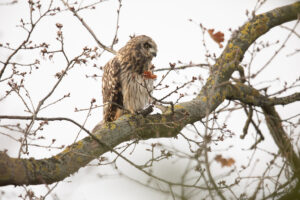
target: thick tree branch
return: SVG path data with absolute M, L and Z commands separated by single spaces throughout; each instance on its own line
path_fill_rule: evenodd
M 264 113 L 268 128 L 275 142 L 280 150 L 281 153 L 286 160 L 287 160 L 291 167 L 294 172 L 294 174 L 298 179 L 299 182 L 300 180 L 300 159 L 293 149 L 293 147 L 288 136 L 284 130 L 281 121 L 280 117 L 273 106 L 263 106 L 262 108 Z
M 94 159 L 105 153 L 110 149 L 106 146 L 114 147 L 123 142 L 128 141 L 136 137 L 140 139 L 167 137 L 173 137 L 177 135 L 183 127 L 188 124 L 193 123 L 201 119 L 214 110 L 223 102 L 226 97 L 226 83 L 237 68 L 239 63 L 243 58 L 244 53 L 255 40 L 273 27 L 289 21 L 297 19 L 297 16 L 300 11 L 300 2 L 279 8 L 257 16 L 240 28 L 232 37 L 221 56 L 218 59 L 206 84 L 196 98 L 191 101 L 182 103 L 174 106 L 174 112 L 170 109 L 162 115 L 158 114 L 145 117 L 126 115 L 114 122 L 105 125 L 100 128 L 95 130 L 94 135 L 106 145 L 101 145 L 89 136 L 74 144 L 69 146 L 62 152 L 50 158 L 37 160 L 33 159 L 17 159 L 9 157 L 6 153 L 0 153 L 0 186 L 12 184 L 14 185 L 51 183 L 59 181 L 74 173 Z M 266 115 L 270 114 L 271 110 L 266 110 Z
M 265 116 L 266 122 L 269 130 L 274 140 L 281 152 L 283 156 L 288 162 L 293 170 L 296 177 L 300 180 L 300 159 L 293 149 L 292 145 L 288 136 L 284 130 L 282 125 L 282 121 L 279 116 L 274 107 L 274 105 L 285 105 L 296 101 L 300 101 L 300 93 L 296 93 L 286 97 L 278 98 L 269 98 L 260 94 L 258 91 L 251 87 L 239 83 L 235 85 L 227 85 L 226 90 L 226 98 L 230 100 L 238 100 L 246 104 L 248 104 L 261 107 Z
M 257 106 L 267 106 L 282 105 L 286 105 L 295 102 L 300 101 L 300 93 L 298 92 L 288 96 L 276 98 L 277 97 L 271 98 L 269 98 L 259 93 L 259 91 L 249 86 L 239 83 L 238 83 L 234 85 L 228 84 L 225 89 L 226 93 L 226 98 L 230 100 L 238 100 L 246 104 Z

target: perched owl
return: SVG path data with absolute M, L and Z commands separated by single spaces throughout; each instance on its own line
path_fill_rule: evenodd
M 150 101 L 149 93 L 153 88 L 153 79 L 145 76 L 145 72 L 152 72 L 152 63 L 151 65 L 152 58 L 156 56 L 157 50 L 157 46 L 153 40 L 149 37 L 144 35 L 136 36 L 129 40 L 126 45 L 117 52 L 116 56 L 105 65 L 102 81 L 102 92 L 104 108 L 103 110 L 104 122 L 114 121 L 123 114 L 127 112 L 134 113 L 143 109 Z

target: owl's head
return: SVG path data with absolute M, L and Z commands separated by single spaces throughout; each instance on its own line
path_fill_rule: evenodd
M 139 58 L 137 57 L 142 57 L 148 59 L 146 60 L 150 60 L 157 55 L 157 46 L 155 42 L 149 37 L 145 35 L 141 35 L 139 36 L 135 36 L 130 39 L 127 43 L 120 51 L 122 54 L 126 53 L 126 54 L 130 53 L 133 56 Z
M 140 35 L 142 36 L 137 36 L 131 39 L 131 40 L 135 40 L 137 45 L 136 44 L 136 49 L 144 56 L 148 58 L 152 58 L 156 56 L 157 52 L 157 46 L 155 42 L 149 37 L 144 35 Z

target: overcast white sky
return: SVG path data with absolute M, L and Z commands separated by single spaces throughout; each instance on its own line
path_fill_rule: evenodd
M 256 0 L 205 0 L 123 0 L 120 17 L 119 42 L 116 46 L 116 50 L 124 45 L 132 34 L 144 34 L 153 38 L 158 46 L 158 56 L 152 61 L 157 68 L 169 67 L 169 62 L 185 62 L 204 63 L 205 51 L 202 46 L 202 35 L 198 24 L 202 23 L 206 28 L 212 28 L 225 33 L 225 45 L 230 36 L 229 28 L 235 29 L 242 25 L 247 19 L 244 11 L 253 9 L 256 4 Z M 54 191 L 60 199 L 82 200 L 87 199 L 118 199 L 127 200 L 142 199 L 147 200 L 162 199 L 159 193 L 155 193 L 125 179 L 114 177 L 107 179 L 100 178 L 95 174 L 112 174 L 110 167 L 85 167 L 77 173 L 61 182 Z M 86 79 L 85 75 L 99 72 L 90 68 L 81 67 L 69 73 L 63 84 L 56 92 L 49 102 L 58 98 L 70 91 L 71 98 L 42 114 L 49 116 L 66 116 L 83 123 L 85 115 L 81 113 L 74 113 L 74 105 L 79 108 L 87 108 L 91 99 L 96 98 L 98 103 L 101 104 L 101 89 L 100 80 Z M 67 55 L 71 57 L 77 55 L 84 46 L 97 46 L 89 34 L 69 12 L 53 17 L 45 19 L 37 28 L 37 32 L 33 34 L 33 40 L 38 43 L 45 41 L 54 44 L 58 44 L 55 40 L 57 30 L 55 26 L 57 22 L 62 23 Z M 110 0 L 98 6 L 96 10 L 79 12 L 80 14 L 104 44 L 111 44 L 116 24 L 116 10 L 118 6 L 118 0 Z M 272 64 L 272 68 L 268 68 L 257 79 L 257 83 L 266 79 L 270 80 L 280 75 L 281 81 L 275 82 L 272 89 L 277 89 L 285 81 L 289 82 L 300 76 L 299 65 L 299 55 L 287 58 L 286 55 L 293 52 L 295 48 L 299 48 L 300 44 L 299 39 L 293 38 L 287 43 L 288 49 L 282 51 Z M 23 32 L 15 27 L 21 17 L 28 17 L 28 8 L 21 3 L 11 6 L 0 6 L 0 43 L 9 41 L 13 47 L 24 39 Z M 44 96 L 53 85 L 54 74 L 64 68 L 64 63 L 58 63 L 60 58 L 56 58 L 55 62 L 45 62 L 43 68 L 33 73 L 26 83 L 27 87 L 31 92 L 33 101 L 36 105 L 40 98 Z M 56 138 L 58 144 L 71 144 L 79 130 L 70 124 L 61 124 L 57 123 L 45 130 L 49 142 L 52 138 Z M 0 104 L 0 114 L 25 114 L 23 106 L 15 101 L 13 96 Z M 17 156 L 18 147 L 6 137 L 0 136 L 0 150 L 8 149 L 10 155 Z M 276 29 L 262 38 L 271 42 L 285 39 L 289 31 Z M 203 71 L 192 69 L 178 74 L 174 73 L 167 81 L 185 82 L 184 76 L 190 77 Z M 291 0 L 270 0 L 260 9 L 259 13 L 284 5 L 295 2 Z M 267 59 L 274 53 L 275 49 L 264 51 L 255 58 L 254 65 L 258 68 L 264 65 Z M 8 186 L 0 189 L 6 193 L 1 199 L 15 199 L 21 189 Z M 48 157 L 58 152 L 54 150 L 49 152 L 32 148 L 29 156 L 40 158 Z M 95 124 L 101 120 L 102 110 L 94 111 L 86 127 L 91 130 Z M 176 173 L 177 167 L 166 163 L 161 165 L 160 173 L 166 176 Z M 286 106 L 281 114 L 283 118 L 296 114 L 300 103 L 296 105 Z M 232 128 L 239 133 L 242 129 L 242 124 L 245 120 L 240 121 L 242 116 L 231 116 L 237 120 L 232 123 Z M 207 37 L 207 44 L 210 51 L 218 55 L 223 51 Z M 122 170 L 134 177 L 141 175 L 127 165 L 121 163 Z M 27 62 L 33 59 L 31 54 L 21 54 L 16 56 L 15 60 Z M 106 53 L 95 63 L 103 66 L 113 55 Z M 44 186 L 33 186 L 34 192 L 43 194 L 47 191 Z M 143 161 L 144 148 L 136 148 L 136 156 Z M 7 57 L 7 52 L 0 48 L 0 59 Z M 273 148 L 273 142 L 266 140 L 264 145 Z M 241 141 L 237 137 L 236 141 L 249 147 L 248 142 Z M 198 91 L 197 86 L 187 92 Z M 202 76 L 208 76 L 204 70 Z M 0 84 L 0 90 L 5 89 Z M 86 137 L 81 133 L 80 138 Z M 295 22 L 287 24 L 293 26 Z M 296 31 L 300 31 L 299 25 Z M 191 96 L 183 100 L 189 100 Z M 187 20 L 191 18 L 194 22 Z

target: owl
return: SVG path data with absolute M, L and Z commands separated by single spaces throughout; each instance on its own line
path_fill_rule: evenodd
M 153 78 L 146 77 L 144 73 L 151 73 L 152 69 L 152 59 L 157 55 L 157 45 L 151 38 L 145 35 L 139 35 L 131 38 L 126 44 L 126 45 L 119 50 L 114 58 L 109 61 L 104 67 L 104 71 L 102 79 L 102 92 L 104 108 L 103 109 L 104 122 L 110 122 L 115 120 L 125 113 L 135 113 L 143 109 L 145 105 L 149 104 L 151 99 L 149 95 L 153 88 Z

